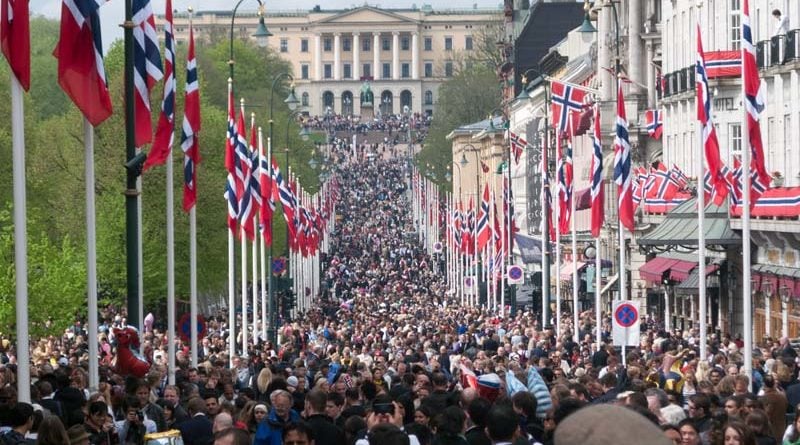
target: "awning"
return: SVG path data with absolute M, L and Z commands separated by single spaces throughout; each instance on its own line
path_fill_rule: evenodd
M 754 283 L 753 291 L 761 290 L 765 282 L 770 282 L 772 286 L 772 290 L 775 294 L 779 294 L 780 290 L 785 288 L 790 290 L 793 297 L 800 299 L 800 268 L 763 264 L 752 265 L 752 275 Z
M 695 268 L 688 277 L 675 287 L 676 294 L 683 295 L 696 295 L 698 291 L 699 277 L 699 268 Z M 706 278 L 720 269 L 720 264 L 713 263 L 713 264 L 706 266 Z M 710 281 L 706 280 L 706 288 L 717 288 L 718 286 L 717 281 Z
M 561 270 L 560 277 L 562 281 L 570 281 L 572 278 L 572 272 L 573 270 L 571 262 L 563 265 Z M 579 273 L 583 270 L 587 263 L 578 261 L 577 264 L 577 269 Z
M 679 271 L 690 270 L 696 266 L 696 263 L 693 263 L 681 260 L 659 256 L 647 262 L 639 268 L 639 272 L 642 279 L 651 282 L 660 283 L 665 272 L 669 271 L 676 266 Z
M 686 262 L 682 261 L 675 264 L 670 268 L 670 279 L 676 281 L 682 281 L 688 278 L 693 269 L 697 268 L 697 262 Z
M 681 204 L 669 212 L 662 223 L 649 233 L 636 241 L 640 246 L 697 246 L 698 236 L 697 208 L 696 199 L 692 198 Z M 708 245 L 715 245 L 724 246 L 741 244 L 741 237 L 731 229 L 729 218 L 727 202 L 720 207 L 713 204 L 708 205 L 705 211 L 705 240 Z

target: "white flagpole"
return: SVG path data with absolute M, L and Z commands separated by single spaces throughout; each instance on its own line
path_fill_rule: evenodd
M 540 145 L 541 149 L 541 163 L 540 167 L 541 181 L 540 199 L 542 212 L 541 229 L 541 248 L 542 258 L 540 262 L 541 269 L 541 302 L 542 330 L 548 323 L 546 315 L 549 309 L 548 292 L 550 288 L 550 282 L 544 278 L 549 276 L 549 270 L 546 274 L 544 269 L 545 259 L 550 246 L 545 243 L 545 239 L 549 240 L 549 234 L 545 232 L 550 230 L 548 222 L 549 215 L 544 210 L 546 206 L 547 192 L 544 180 L 548 173 L 547 158 L 547 153 L 548 147 L 547 142 L 549 129 L 541 136 L 541 141 Z M 550 187 L 549 180 L 547 187 Z
M 198 315 L 197 286 L 197 232 L 196 211 L 197 203 L 190 210 L 189 214 L 190 230 L 190 318 L 191 322 L 190 333 L 190 337 L 193 348 L 192 351 L 192 362 L 195 367 L 198 363 L 197 352 L 198 337 L 197 322 Z
M 245 232 L 242 227 L 240 230 L 241 241 L 240 245 L 241 267 L 241 306 L 242 321 L 241 325 L 242 343 L 242 356 L 247 356 L 248 350 L 248 324 L 247 309 L 248 305 L 247 284 L 247 240 Z
M 88 330 L 89 351 L 96 351 L 91 356 L 89 362 L 89 386 L 92 390 L 96 390 L 99 384 L 99 364 L 96 354 L 99 349 L 98 340 L 97 276 L 96 257 L 96 224 L 95 191 L 94 146 L 94 129 L 88 120 L 84 118 L 83 126 L 84 132 L 85 158 L 85 188 L 86 210 L 87 252 L 87 266 Z
M 270 341 L 267 337 L 267 299 L 268 283 L 266 275 L 266 271 L 267 265 L 265 256 L 267 248 L 265 243 L 263 230 L 259 230 L 259 240 L 261 244 L 260 253 L 261 303 L 261 337 L 266 341 Z M 262 128 L 258 127 L 259 154 L 263 157 L 263 137 Z M 270 156 L 266 156 L 266 160 L 268 167 L 267 177 L 269 181 L 272 181 L 271 174 L 271 163 Z M 262 205 L 269 205 L 270 196 L 262 196 Z
M 601 276 L 601 271 L 602 263 L 600 251 L 600 236 L 598 236 L 595 241 L 595 249 L 596 253 L 595 258 L 595 309 L 596 331 L 596 343 L 599 351 L 602 339 L 602 325 L 601 321 L 602 317 L 601 306 L 601 289 L 602 285 Z M 602 183 L 600 187 L 604 187 Z
M 171 386 L 175 384 L 175 368 L 176 364 L 175 337 L 175 327 L 176 319 L 175 308 L 174 237 L 174 215 L 173 160 L 172 147 L 170 143 L 168 156 L 166 162 L 166 219 L 167 231 L 166 235 L 167 249 L 167 298 L 168 348 L 168 362 L 167 366 L 168 378 L 168 382 Z
M 232 229 L 228 228 L 228 308 L 229 346 L 229 366 L 233 366 L 233 358 L 236 354 L 236 337 L 235 333 L 236 329 L 235 294 L 235 248 L 234 233 Z M 195 368 L 197 365 L 197 345 L 192 343 L 192 363 Z
M 29 349 L 30 345 L 28 319 L 28 283 L 26 197 L 24 121 L 23 96 L 23 88 L 16 77 L 12 72 L 11 77 L 11 86 L 13 174 L 14 220 L 15 252 L 15 305 L 17 345 L 17 363 L 21 364 L 17 369 L 17 400 L 26 403 L 31 401 L 30 388 L 30 369 L 27 365 L 30 361 Z M 89 326 L 90 331 L 98 329 L 96 324 Z M 95 359 L 89 362 L 97 364 Z
M 140 175 L 136 179 L 137 203 L 137 233 L 138 255 L 137 260 L 139 273 L 137 278 L 138 282 L 138 320 L 136 320 L 139 331 L 142 336 L 145 328 L 143 323 L 144 317 L 144 310 L 143 305 L 144 293 L 143 278 L 144 274 L 143 253 L 143 230 L 142 207 L 142 176 Z M 136 151 L 137 154 L 141 152 L 141 148 L 137 146 Z M 134 320 L 128 320 L 129 324 Z
M 558 167 L 557 169 L 555 181 L 558 186 L 555 191 L 555 198 L 553 207 L 554 219 L 553 224 L 555 228 L 555 244 L 556 262 L 555 260 L 556 270 L 555 274 L 556 282 L 556 314 L 554 318 L 556 330 L 556 334 L 559 339 L 562 333 L 561 314 L 562 309 L 561 304 L 561 251 L 560 236 L 561 232 L 560 227 L 560 181 L 558 177 Z M 563 161 L 559 158 L 557 165 Z
M 579 323 L 579 313 L 578 306 L 579 302 L 578 295 L 578 282 L 577 259 L 576 213 L 576 209 L 574 191 L 574 173 L 573 175 L 570 194 L 570 206 L 572 249 L 572 279 L 573 287 L 572 291 L 573 315 L 573 338 L 576 343 L 580 342 Z M 571 136 L 571 141 L 569 146 L 572 151 L 571 156 L 573 160 L 573 173 L 574 171 L 575 148 L 574 131 L 572 124 L 571 112 L 568 120 Z
M 698 119 L 698 153 L 697 174 L 698 181 L 697 192 L 698 232 L 698 272 L 699 276 L 698 280 L 699 300 L 699 344 L 700 360 L 707 360 L 707 320 L 706 281 L 705 262 L 706 252 L 704 227 L 705 223 L 705 196 L 704 172 L 706 160 L 704 154 L 704 130 L 703 125 Z M 698 25 L 698 34 L 697 38 L 701 38 Z M 698 23 L 701 19 L 698 13 Z
M 744 374 L 751 379 L 750 386 L 752 390 L 752 364 L 753 342 L 753 322 L 751 272 L 751 236 L 750 217 L 751 195 L 751 146 L 749 138 L 750 131 L 747 107 L 743 105 L 742 110 L 743 115 L 742 134 L 742 175 L 743 179 L 742 202 L 742 256 L 743 317 L 744 367 Z M 743 101 L 746 101 L 745 69 L 743 63 L 741 88 Z M 744 43 L 741 47 L 741 59 L 744 63 L 746 48 Z M 742 8 L 741 23 L 745 23 L 745 15 L 750 13 Z
M 251 254 L 252 252 L 251 273 L 252 285 L 251 289 L 252 311 L 252 341 L 254 346 L 258 344 L 258 275 L 258 234 L 254 232 L 254 237 L 252 243 Z M 252 216 L 254 231 L 259 231 L 258 212 L 254 212 Z M 260 164 L 257 160 L 250 173 L 257 177 Z M 255 127 L 255 113 L 251 113 L 251 129 Z M 254 190 L 253 193 L 259 193 L 259 190 Z M 259 147 L 251 147 L 255 150 Z

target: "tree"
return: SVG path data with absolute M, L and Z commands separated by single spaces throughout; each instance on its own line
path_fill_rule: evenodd
M 423 148 L 416 157 L 417 166 L 425 166 L 429 164 L 440 180 L 444 179 L 445 173 L 452 162 L 452 143 L 445 137 L 451 132 L 460 126 L 486 119 L 489 112 L 498 106 L 501 100 L 501 88 L 496 78 L 494 70 L 483 64 L 474 64 L 469 67 L 465 67 L 440 86 L 437 105 L 430 129 Z

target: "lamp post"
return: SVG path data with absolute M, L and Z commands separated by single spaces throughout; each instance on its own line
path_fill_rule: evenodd
M 782 286 L 779 291 L 781 299 L 782 307 L 782 322 L 781 337 L 788 337 L 789 333 L 788 328 L 788 306 L 791 298 L 792 290 L 786 286 Z
M 544 83 L 545 101 L 544 128 L 540 144 L 541 148 L 542 162 L 541 171 L 542 175 L 541 190 L 542 222 L 542 292 L 542 327 L 549 325 L 551 296 L 550 275 L 551 254 L 550 246 L 550 222 L 549 218 L 550 210 L 550 204 L 548 200 L 550 184 L 548 172 L 549 167 L 548 158 L 550 131 L 548 110 L 550 103 L 550 93 L 547 82 Z M 531 68 L 525 71 L 522 76 L 523 89 L 517 99 L 522 100 L 530 98 L 527 93 L 528 73 L 533 72 L 537 74 L 537 78 L 545 79 L 540 67 L 539 69 Z
M 276 332 L 276 306 L 274 300 L 272 261 L 273 253 L 271 244 L 269 251 L 267 263 L 268 267 L 268 304 L 269 320 L 267 332 L 268 339 L 275 348 L 277 341 Z M 275 88 L 279 81 L 284 78 L 294 80 L 290 73 L 281 73 L 274 77 L 271 87 L 270 94 L 269 129 L 269 142 L 268 146 L 269 156 L 271 158 L 271 151 L 273 139 L 273 129 L 274 125 L 273 114 L 274 94 Z M 292 86 L 289 95 L 284 101 L 290 110 L 294 111 L 297 107 L 299 103 L 295 94 L 293 84 Z M 288 175 L 288 135 L 287 140 L 286 155 L 287 159 L 286 166 L 286 174 Z M 287 247 L 288 245 L 288 229 L 287 231 Z M 288 181 L 288 176 L 283 179 Z M 270 170 L 270 178 L 273 174 Z
M 381 100 L 382 106 L 383 106 L 383 110 L 382 114 L 390 114 L 389 112 L 392 102 L 392 96 L 389 94 L 385 94 Z
M 256 31 L 252 36 L 257 38 L 258 45 L 264 47 L 267 43 L 267 38 L 273 35 L 266 27 L 264 17 L 264 6 L 261 0 L 256 0 L 259 5 L 259 9 L 258 13 L 259 17 L 259 24 Z M 244 1 L 245 0 L 240 0 L 236 3 L 231 16 L 230 37 L 229 68 L 229 75 L 232 80 L 234 77 L 234 27 L 237 10 Z
M 773 290 L 772 281 L 766 280 L 762 282 L 761 288 L 764 297 L 765 305 L 765 326 L 766 336 L 771 337 L 771 299 L 773 295 Z

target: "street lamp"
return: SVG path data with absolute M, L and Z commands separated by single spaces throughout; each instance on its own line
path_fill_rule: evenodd
M 261 0 L 256 0 L 259 5 L 259 24 L 256 31 L 253 35 L 257 40 L 258 45 L 262 47 L 266 46 L 267 42 L 267 38 L 273 35 L 266 27 L 264 17 L 264 5 Z M 230 43 L 229 62 L 228 60 L 229 67 L 230 79 L 234 79 L 234 59 L 233 55 L 234 39 L 234 27 L 237 10 L 244 1 L 245 0 L 239 0 L 236 4 L 231 15 L 230 36 Z
M 792 291 L 789 287 L 784 285 L 779 289 L 779 293 L 781 298 L 782 308 L 782 337 L 788 337 L 788 306 L 792 295 Z
M 597 32 L 596 28 L 592 24 L 590 18 L 589 12 L 591 8 L 588 0 L 585 0 L 584 5 L 584 10 L 585 14 L 583 22 L 581 26 L 577 32 L 584 33 L 595 33 Z
M 765 301 L 765 329 L 767 337 L 771 336 L 771 299 L 773 295 L 773 286 L 771 280 L 764 280 L 761 285 L 761 289 L 763 293 Z

